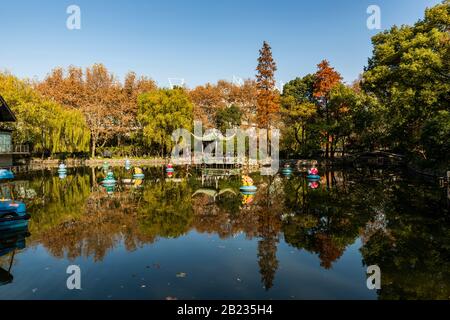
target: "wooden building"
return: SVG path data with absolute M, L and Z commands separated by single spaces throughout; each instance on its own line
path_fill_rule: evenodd
M 0 128 L 0 167 L 8 167 L 13 165 L 14 156 L 24 156 L 29 155 L 29 147 L 25 145 L 14 145 L 12 141 L 12 130 Z M 0 123 L 11 122 L 16 122 L 17 120 L 14 114 L 8 106 L 6 102 L 0 94 Z

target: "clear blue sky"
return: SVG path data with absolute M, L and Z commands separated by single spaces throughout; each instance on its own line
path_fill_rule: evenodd
M 354 80 L 363 69 L 372 50 L 370 38 L 377 32 L 366 27 L 368 5 L 375 4 L 381 7 L 382 28 L 388 28 L 394 24 L 412 24 L 423 16 L 424 9 L 441 1 L 435 0 L 281 0 L 274 1 L 254 0 L 76 0 L 67 1 L 47 0 L 12 1 L 0 0 L 0 70 L 7 70 L 22 78 L 43 78 L 53 67 L 73 65 L 85 67 L 97 62 L 103 63 L 121 79 L 127 71 L 133 70 L 141 75 L 146 75 L 156 80 L 160 86 L 169 86 L 168 78 L 184 78 L 189 87 L 222 79 L 232 80 L 233 76 L 245 78 L 254 76 L 258 51 L 264 39 L 270 42 L 278 65 L 277 80 L 284 82 L 314 71 L 317 63 L 327 58 L 344 77 L 347 82 Z M 81 8 L 81 30 L 70 31 L 66 27 L 66 8 L 74 3 Z

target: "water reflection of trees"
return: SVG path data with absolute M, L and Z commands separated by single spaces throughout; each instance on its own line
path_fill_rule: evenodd
M 287 196 L 286 201 L 287 215 L 284 222 L 283 229 L 286 242 L 297 248 L 318 254 L 321 261 L 321 266 L 327 269 L 331 268 L 333 263 L 341 257 L 347 246 L 353 243 L 359 235 L 359 230 L 364 226 L 370 213 L 367 205 L 364 209 L 356 203 L 364 200 L 363 194 L 359 191 L 359 187 L 354 188 L 348 185 L 341 175 L 338 180 L 334 174 L 330 179 L 324 179 L 320 188 L 315 190 L 310 189 L 307 182 L 301 177 L 294 177 L 287 182 L 285 187 Z
M 385 212 L 387 224 L 386 228 L 388 232 L 384 230 L 379 230 L 368 239 L 366 245 L 360 248 L 366 265 L 378 264 L 382 271 L 382 288 L 379 292 L 379 299 L 435 299 L 446 300 L 450 299 L 450 219 L 448 207 L 443 201 L 445 197 L 440 191 L 426 186 L 412 185 L 401 181 L 391 187 L 385 206 Z
M 54 256 L 74 258 L 81 256 L 102 260 L 109 250 L 121 245 L 130 251 L 161 238 L 177 238 L 193 230 L 202 233 L 216 234 L 225 239 L 242 233 L 248 239 L 258 239 L 257 257 L 263 285 L 267 289 L 272 288 L 278 267 L 277 250 L 281 235 L 292 246 L 318 255 L 322 267 L 328 269 L 342 256 L 346 248 L 361 236 L 363 246 L 361 250 L 365 264 L 379 264 L 383 273 L 383 288 L 379 298 L 414 297 L 449 297 L 449 287 L 438 283 L 449 283 L 448 213 L 434 189 L 410 187 L 395 175 L 381 172 L 366 172 L 328 173 L 317 190 L 311 190 L 304 178 L 296 175 L 287 180 L 279 176 L 271 177 L 252 175 L 259 188 L 252 204 L 243 204 L 239 189 L 239 179 L 222 179 L 211 193 L 192 194 L 204 187 L 196 176 L 178 175 L 177 180 L 164 178 L 163 171 L 149 172 L 142 188 L 119 185 L 111 195 L 99 184 L 100 170 L 93 170 L 70 175 L 63 180 L 45 175 L 33 178 L 31 183 L 41 196 L 30 205 L 33 215 L 31 226 L 32 242 L 44 245 Z M 408 283 L 413 283 L 415 289 L 407 289 Z M 221 192 L 219 190 L 235 190 L 235 192 Z M 405 274 L 408 269 L 412 278 Z M 423 215 L 433 213 L 428 217 Z

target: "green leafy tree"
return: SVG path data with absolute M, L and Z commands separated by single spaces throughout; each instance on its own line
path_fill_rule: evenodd
M 227 129 L 232 129 L 240 126 L 241 124 L 242 113 L 239 107 L 233 104 L 229 107 L 225 107 L 220 109 L 216 112 L 215 118 L 217 129 L 218 129 L 225 133 Z
M 397 151 L 427 158 L 427 146 L 423 144 L 426 140 L 422 139 L 424 126 L 430 118 L 434 117 L 439 111 L 448 110 L 450 97 L 450 70 L 449 66 L 450 26 L 450 2 L 445 0 L 441 4 L 426 10 L 424 19 L 411 26 L 393 27 L 389 30 L 374 36 L 372 40 L 374 46 L 373 55 L 363 75 L 362 85 L 366 92 L 375 95 L 387 110 L 379 121 L 388 127 L 384 141 L 385 146 Z M 428 134 L 434 134 L 428 130 Z
M 317 106 L 315 98 L 313 96 L 313 87 L 315 80 L 314 75 L 308 75 L 302 78 L 297 78 L 284 85 L 281 101 L 282 108 L 281 109 L 282 118 L 284 123 L 284 140 L 288 139 L 292 135 L 296 144 L 296 148 L 302 156 L 308 156 L 319 148 L 318 134 L 316 124 L 318 120 L 317 113 Z
M 143 128 L 142 131 L 142 137 L 144 144 L 154 150 L 159 150 L 160 156 L 166 156 L 171 150 L 174 144 L 172 140 L 172 134 L 175 130 L 184 128 L 191 131 L 193 119 L 193 104 L 183 88 L 176 88 L 174 89 L 161 89 L 140 95 L 138 99 L 138 113 L 137 118 Z
M 421 143 L 424 147 L 426 155 L 435 159 L 444 161 L 448 163 L 450 162 L 450 111 L 440 111 L 434 116 L 426 121 L 422 129 Z

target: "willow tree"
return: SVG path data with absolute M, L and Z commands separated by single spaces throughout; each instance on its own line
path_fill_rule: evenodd
M 13 136 L 15 143 L 22 144 L 30 144 L 33 148 L 33 152 L 40 152 L 43 154 L 88 152 L 89 148 L 90 133 L 82 114 L 78 111 L 64 107 L 57 103 L 43 97 L 28 83 L 20 80 L 12 75 L 0 73 L 0 91 L 17 118 L 17 122 L 8 124 L 10 129 L 14 129 Z
M 195 120 L 201 121 L 205 127 L 213 127 L 218 114 L 224 110 L 233 106 L 238 107 L 242 112 L 243 120 L 248 124 L 255 123 L 254 119 L 256 104 L 257 92 L 255 80 L 246 79 L 240 84 L 223 80 L 219 80 L 216 84 L 207 84 L 203 86 L 198 86 L 188 92 L 194 104 L 194 116 Z

